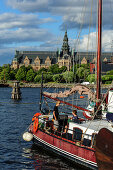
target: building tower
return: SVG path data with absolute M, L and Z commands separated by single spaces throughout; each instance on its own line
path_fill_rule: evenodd
M 63 41 L 62 49 L 63 55 L 68 54 L 69 54 L 70 48 L 68 42 L 67 31 L 66 29 Z

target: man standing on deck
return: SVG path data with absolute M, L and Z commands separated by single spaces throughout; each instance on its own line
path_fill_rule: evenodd
M 59 125 L 58 120 L 59 113 L 58 110 L 58 106 L 60 105 L 60 101 L 57 101 L 53 111 L 53 115 L 54 123 L 54 128 L 53 126 L 54 130 L 57 130 Z

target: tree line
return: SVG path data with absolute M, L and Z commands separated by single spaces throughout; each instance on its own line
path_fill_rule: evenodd
M 55 64 L 51 66 L 47 69 L 45 68 L 41 68 L 40 70 L 36 71 L 35 72 L 31 66 L 25 67 L 26 66 L 22 66 L 18 69 L 12 69 L 9 64 L 1 67 L 0 68 L 0 80 L 16 80 L 20 81 L 29 82 L 40 83 L 42 78 L 42 71 L 43 73 L 43 79 L 44 83 L 50 82 L 67 83 L 65 82 L 69 83 L 76 82 L 76 83 L 84 81 L 88 81 L 91 83 L 96 81 L 95 74 L 90 74 L 90 68 L 89 64 L 83 64 L 81 65 L 77 64 L 72 67 L 70 71 L 67 71 L 67 67 L 66 66 L 62 66 L 60 69 L 58 64 Z M 102 78 L 102 83 L 105 84 L 109 84 L 112 82 L 113 78 L 113 70 L 110 71 L 105 74 L 107 75 L 103 75 Z

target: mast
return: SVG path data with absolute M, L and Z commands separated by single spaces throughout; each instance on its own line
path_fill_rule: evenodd
M 98 3 L 98 44 L 97 59 L 97 101 L 96 105 L 99 106 L 99 100 L 101 96 L 100 95 L 100 90 L 101 76 L 101 41 L 102 37 L 101 39 L 102 27 L 102 0 L 99 0 Z
M 42 75 L 41 86 L 40 93 L 40 97 L 39 108 L 41 112 L 42 110 L 42 99 L 43 87 L 43 73 L 42 71 Z

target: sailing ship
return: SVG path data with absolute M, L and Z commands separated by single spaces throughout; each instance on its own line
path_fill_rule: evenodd
M 99 166 L 101 170 L 102 169 L 113 169 L 113 145 L 112 147 L 113 139 L 113 124 L 112 126 L 113 118 L 113 112 L 112 105 L 113 97 L 113 92 L 111 89 L 104 95 L 100 95 L 101 68 L 100 70 L 101 60 L 101 31 L 102 25 L 101 27 L 102 21 L 102 0 L 98 0 L 98 42 L 97 65 L 97 86 L 96 93 L 93 92 L 85 86 L 79 84 L 71 89 L 66 91 L 54 93 L 46 92 L 43 91 L 43 81 L 42 81 L 40 97 L 40 113 L 36 113 L 32 118 L 32 122 L 29 127 L 29 132 L 25 132 L 23 135 L 23 139 L 27 141 L 33 140 L 34 143 L 42 146 L 46 149 L 50 150 L 81 166 L 91 169 L 98 169 Z M 49 102 L 53 108 L 53 101 L 60 101 L 61 106 L 66 112 L 59 113 L 59 124 L 57 130 L 54 129 L 53 115 L 53 111 L 49 107 Z M 86 97 L 87 93 L 90 100 L 91 100 L 90 105 L 86 108 L 79 106 L 75 105 L 74 100 L 71 104 L 70 99 L 70 95 L 76 93 L 74 92 L 79 92 L 80 96 L 81 94 L 85 97 L 81 97 L 80 102 L 81 103 L 82 98 Z M 78 116 L 80 111 L 86 118 L 78 118 L 77 121 L 73 121 L 72 114 L 69 114 L 70 110 L 67 108 L 78 109 Z M 42 109 L 42 99 L 45 103 L 46 109 Z M 69 98 L 68 102 L 64 100 Z

